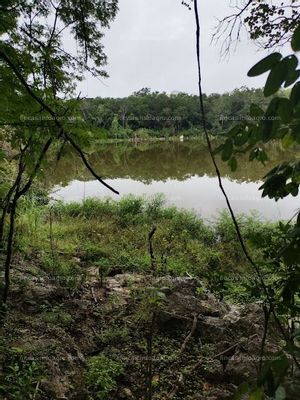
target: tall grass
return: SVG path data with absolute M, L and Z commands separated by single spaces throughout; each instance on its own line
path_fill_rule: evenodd
M 195 212 L 183 210 L 167 206 L 163 197 L 157 196 L 149 199 L 130 196 L 117 201 L 109 199 L 102 200 L 88 199 L 82 203 L 66 203 L 59 202 L 51 205 L 51 222 L 50 217 L 49 206 L 36 206 L 32 203 L 24 204 L 17 223 L 19 249 L 28 254 L 32 251 L 42 255 L 41 267 L 55 276 L 55 269 L 63 275 L 82 272 L 91 266 L 106 265 L 109 271 L 127 271 L 147 273 L 183 275 L 188 273 L 209 281 L 215 287 L 219 287 L 224 280 L 237 273 L 247 274 L 248 265 L 240 249 L 232 222 L 227 213 L 222 213 L 213 221 L 209 223 L 198 217 Z M 239 220 L 244 237 L 255 258 L 261 260 L 265 246 L 272 240 L 277 240 L 275 224 L 260 221 L 256 215 L 240 215 Z M 157 227 L 153 239 L 153 245 L 155 261 L 155 269 L 150 261 L 148 235 L 153 226 Z M 50 221 L 53 235 L 50 239 Z M 50 243 L 54 244 L 54 256 Z

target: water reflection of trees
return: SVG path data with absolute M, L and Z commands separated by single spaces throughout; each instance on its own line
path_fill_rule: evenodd
M 111 179 L 118 178 L 128 178 L 148 183 L 155 181 L 164 181 L 168 179 L 184 180 L 192 176 L 216 176 L 207 150 L 203 144 L 192 142 L 162 142 L 135 145 L 131 144 L 121 144 L 101 145 L 89 157 L 90 161 L 94 167 L 103 177 Z M 290 150 L 284 150 L 279 146 L 274 144 L 269 146 L 268 151 L 270 159 L 265 167 L 257 162 L 248 162 L 246 157 L 241 157 L 239 161 L 239 169 L 233 173 L 224 163 L 220 162 L 223 175 L 235 180 L 246 181 L 259 181 L 271 167 L 279 162 L 296 158 L 300 151 Z M 67 185 L 72 179 L 89 180 L 93 179 L 76 155 L 71 152 L 53 167 L 49 169 L 47 176 L 48 185 Z

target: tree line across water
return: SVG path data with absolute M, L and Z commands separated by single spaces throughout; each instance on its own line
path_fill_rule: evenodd
M 125 98 L 104 98 L 98 97 L 91 99 L 83 99 L 81 108 L 84 118 L 94 132 L 102 138 L 120 138 L 167 137 L 179 135 L 190 136 L 197 136 L 202 134 L 202 124 L 199 106 L 199 100 L 198 96 L 185 93 L 174 93 L 169 95 L 165 92 L 152 91 L 148 88 L 144 88 Z M 238 122 L 243 122 L 249 118 L 249 110 L 252 103 L 258 104 L 264 110 L 269 101 L 264 96 L 262 89 L 251 89 L 243 87 L 223 94 L 214 93 L 204 96 L 208 127 L 212 134 L 219 134 L 229 129 Z

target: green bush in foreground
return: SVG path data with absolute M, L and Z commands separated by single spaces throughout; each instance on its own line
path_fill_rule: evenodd
M 12 400 L 32 399 L 42 392 L 39 388 L 39 384 L 44 377 L 44 372 L 41 364 L 35 361 L 27 360 L 24 356 L 24 350 L 21 348 L 12 348 L 7 351 L 6 349 L 0 349 L 6 354 L 5 365 L 1 374 L 0 375 L 0 398 Z
M 100 355 L 90 358 L 88 362 L 88 370 L 86 374 L 86 381 L 89 389 L 93 394 L 93 398 L 100 400 L 105 400 L 110 392 L 117 389 L 116 379 L 122 374 L 123 370 L 123 366 L 119 363 L 110 359 L 101 353 Z

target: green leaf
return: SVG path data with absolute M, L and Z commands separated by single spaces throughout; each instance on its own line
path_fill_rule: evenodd
M 252 149 L 249 155 L 249 161 L 252 161 L 257 158 L 257 148 L 253 148 L 255 149 Z
M 286 392 L 284 388 L 285 387 L 279 386 L 276 391 L 275 394 L 275 400 L 282 400 L 286 399 Z
M 272 362 L 272 370 L 274 371 L 274 375 L 278 378 L 280 378 L 280 379 L 284 377 L 289 367 L 289 363 L 288 359 L 284 353 L 280 354 L 278 358 L 273 361 Z
M 253 148 L 249 155 L 249 161 L 254 161 L 252 160 L 256 159 L 262 163 L 264 164 L 268 159 L 268 157 L 266 153 L 262 148 L 256 147 L 254 148 Z
M 264 116 L 264 112 L 257 104 L 253 104 L 253 102 L 250 106 L 250 117 L 254 119 L 259 119 Z
M 278 113 L 280 117 L 284 123 L 289 123 L 291 120 L 293 116 L 293 110 L 292 105 L 289 99 L 285 98 L 279 98 L 278 101 Z
M 234 137 L 244 128 L 240 125 L 238 125 L 234 126 L 232 129 L 231 128 L 227 134 L 227 137 Z
M 281 61 L 283 62 L 287 62 L 289 67 L 289 71 L 292 72 L 292 71 L 295 72 L 298 65 L 298 58 L 294 55 L 290 55 L 286 57 Z
M 238 388 L 235 394 L 234 395 L 233 400 L 241 400 L 241 399 L 245 397 L 243 396 L 249 392 L 249 384 L 247 383 L 242 383 Z
M 17 353 L 23 353 L 24 351 L 24 349 L 19 347 L 12 347 L 11 350 L 12 352 Z
M 297 81 L 300 76 L 300 70 L 297 70 L 290 72 L 285 82 L 284 86 L 285 88 L 291 85 L 295 82 Z
M 286 77 L 284 87 L 287 87 L 294 83 L 298 78 L 300 74 L 300 71 L 296 70 L 296 69 L 298 65 L 298 59 L 295 55 L 291 55 L 286 57 L 282 60 L 282 62 L 287 63 L 288 68 L 288 72 Z
M 242 146 L 246 143 L 247 143 L 249 136 L 249 132 L 247 132 L 246 130 L 239 133 L 239 134 L 234 137 L 234 144 L 237 146 Z
M 268 161 L 268 157 L 267 153 L 263 150 L 262 149 L 259 153 L 258 158 L 257 156 L 258 161 L 259 161 L 263 164 L 265 164 L 266 161 Z
M 221 156 L 223 161 L 227 161 L 231 158 L 233 150 L 233 144 L 232 140 L 228 139 L 227 139 L 223 146 L 222 152 Z
M 300 26 L 299 24 L 294 33 L 292 37 L 291 44 L 291 48 L 292 46 L 293 51 L 300 51 Z
M 277 63 L 275 67 L 271 69 L 264 88 L 264 95 L 267 97 L 272 95 L 276 93 L 281 87 L 288 75 L 289 71 L 288 62 L 282 60 L 281 62 Z
M 300 102 L 300 82 L 297 82 L 292 89 L 290 97 L 290 98 L 295 108 Z
M 265 143 L 273 139 L 279 127 L 279 121 L 275 120 L 265 120 L 267 121 L 263 121 L 261 133 L 261 140 Z
M 288 127 L 282 127 L 277 130 L 276 138 L 281 139 L 283 139 L 285 135 L 288 135 L 291 131 L 292 130 Z
M 293 138 L 290 131 L 289 133 L 284 136 L 281 141 L 283 148 L 286 149 L 290 147 L 293 143 Z
M 262 369 L 259 375 L 258 380 L 258 385 L 263 385 L 267 383 L 269 389 L 271 388 L 273 389 L 275 385 L 274 380 L 273 374 L 271 370 L 271 362 L 268 362 L 264 364 Z
M 272 53 L 260 61 L 249 70 L 248 75 L 250 77 L 252 77 L 260 75 L 268 71 L 274 67 L 275 65 L 279 63 L 282 57 L 283 56 L 279 53 Z
M 265 142 L 267 142 L 272 139 L 277 135 L 281 123 L 278 110 L 280 102 L 280 98 L 275 97 L 270 102 L 266 112 L 265 117 L 260 126 L 261 135 L 261 139 Z
M 213 154 L 215 155 L 219 153 L 223 150 L 224 145 L 222 144 L 220 145 L 213 150 Z
M 297 218 L 297 226 L 299 226 L 300 228 L 300 213 L 299 211 Z
M 232 172 L 236 171 L 237 167 L 237 161 L 235 157 L 233 157 L 228 161 L 228 165 L 230 166 Z
M 250 393 L 249 400 L 262 400 L 263 398 L 263 392 L 261 388 L 259 388 L 255 389 L 251 394 Z

